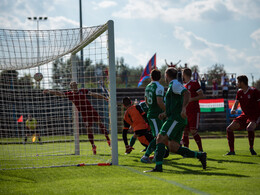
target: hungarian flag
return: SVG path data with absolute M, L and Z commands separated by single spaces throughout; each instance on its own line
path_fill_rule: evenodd
M 202 112 L 224 112 L 224 99 L 220 98 L 222 99 L 207 99 L 199 100 L 200 110 Z
M 242 110 L 240 106 L 240 104 L 238 104 L 237 109 L 235 114 L 230 114 L 230 117 L 238 117 L 240 114 L 241 116 Z M 229 112 L 230 113 L 233 106 L 235 102 L 235 100 L 228 100 Z
M 17 122 L 23 122 L 23 115 L 21 115 L 19 119 L 18 118 Z
M 150 59 L 145 68 L 138 83 L 138 87 L 142 85 L 142 82 L 146 79 L 150 77 L 150 74 L 153 69 L 156 69 L 156 52 L 151 59 Z

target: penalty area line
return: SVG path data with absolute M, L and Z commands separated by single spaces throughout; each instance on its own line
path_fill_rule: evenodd
M 185 190 L 189 191 L 193 193 L 199 194 L 208 195 L 208 193 L 206 193 L 197 189 L 181 184 L 172 180 L 169 180 L 154 176 L 153 175 L 141 172 L 133 168 L 126 166 L 119 165 L 119 166 L 127 169 L 133 172 L 150 178 L 165 182 L 181 188 Z

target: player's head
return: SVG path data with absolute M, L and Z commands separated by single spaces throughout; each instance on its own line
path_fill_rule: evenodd
M 246 75 L 241 75 L 237 77 L 238 83 L 237 84 L 239 88 L 243 88 L 241 87 L 246 86 L 247 88 L 248 84 L 248 79 Z
M 123 104 L 125 108 L 126 106 L 126 108 L 132 105 L 132 102 L 130 98 L 128 97 L 124 97 L 123 100 Z
M 185 82 L 188 82 L 190 79 L 192 75 L 192 73 L 191 69 L 187 68 L 186 67 L 183 71 L 183 78 Z
M 168 68 L 167 68 L 165 72 L 165 80 L 166 82 L 170 82 L 172 80 L 177 79 L 177 69 L 172 67 Z
M 77 82 L 73 81 L 71 81 L 70 84 L 71 89 L 73 90 L 77 90 L 78 89 Z
M 153 69 L 151 72 L 150 76 L 153 81 L 159 81 L 161 78 L 161 74 L 160 70 L 157 69 Z

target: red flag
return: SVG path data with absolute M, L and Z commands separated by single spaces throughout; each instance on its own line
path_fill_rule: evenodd
M 21 115 L 19 119 L 18 118 L 17 122 L 23 122 L 23 115 Z

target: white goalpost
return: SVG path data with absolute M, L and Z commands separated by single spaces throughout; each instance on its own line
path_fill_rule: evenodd
M 18 30 L 0 29 L 0 170 L 7 169 L 32 168 L 64 166 L 99 165 L 118 165 L 117 120 L 116 85 L 114 38 L 114 23 L 110 20 L 106 24 L 97 26 L 71 29 L 47 30 Z M 80 50 L 84 51 L 83 62 L 80 55 Z M 76 89 L 69 85 L 76 81 Z

